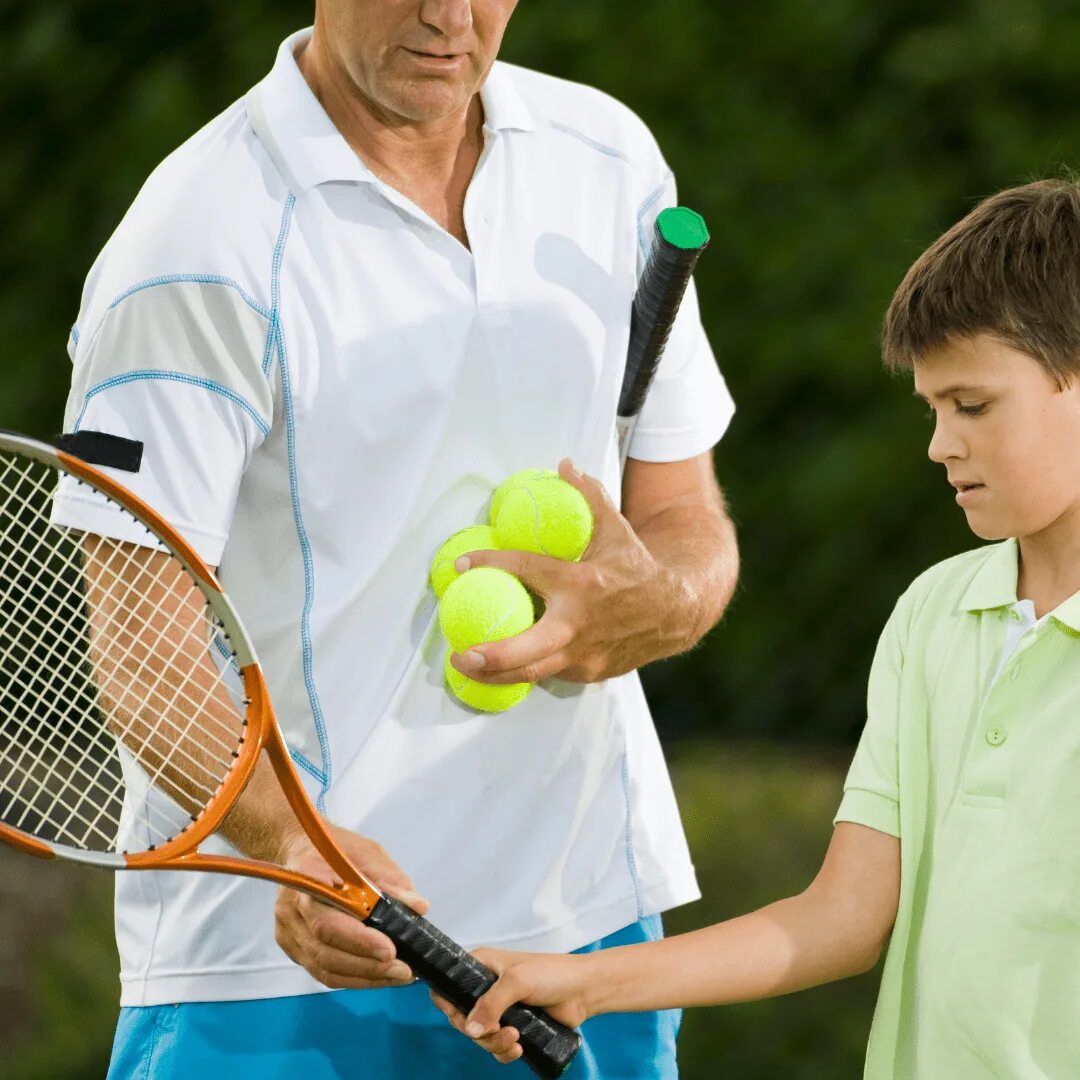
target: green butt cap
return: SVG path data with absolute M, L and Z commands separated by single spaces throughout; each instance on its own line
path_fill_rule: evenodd
M 656 218 L 656 226 L 665 241 L 675 247 L 685 250 L 694 250 L 702 247 L 709 241 L 710 236 L 704 220 L 700 214 L 686 207 L 673 207 L 662 210 Z

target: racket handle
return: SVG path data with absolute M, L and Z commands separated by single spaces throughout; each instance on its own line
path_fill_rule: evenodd
M 633 302 L 627 357 L 617 410 L 618 447 L 620 466 L 625 467 L 632 434 L 662 356 L 682 299 L 699 256 L 709 242 L 708 229 L 700 215 L 686 207 L 673 207 L 661 211 L 654 224 L 654 241 L 640 278 Z
M 366 924 L 386 934 L 396 945 L 398 958 L 407 963 L 419 977 L 462 1011 L 468 1013 L 479 999 L 497 980 L 496 974 L 463 949 L 430 923 L 400 902 L 384 896 L 366 920 Z M 537 1076 L 554 1080 L 567 1069 L 581 1046 L 581 1037 L 578 1032 L 556 1021 L 541 1009 L 515 1004 L 501 1017 L 502 1025 L 517 1028 L 523 1052 L 523 1059 Z
M 660 211 L 654 224 L 654 239 L 633 300 L 627 358 L 617 411 L 619 417 L 635 416 L 641 409 L 662 355 L 692 273 L 710 238 L 704 221 L 698 213 L 685 207 L 673 207 Z

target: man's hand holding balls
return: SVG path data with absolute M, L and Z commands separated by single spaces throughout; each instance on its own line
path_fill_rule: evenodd
M 554 677 L 573 682 L 596 682 L 630 671 L 661 656 L 675 654 L 683 645 L 674 627 L 668 642 L 656 616 L 667 607 L 676 587 L 673 577 L 653 557 L 596 479 L 576 472 L 569 461 L 562 462 L 558 476 L 582 495 L 591 513 L 591 535 L 580 561 L 570 562 L 528 550 L 480 550 L 462 555 L 454 565 L 459 574 L 476 567 L 495 567 L 515 576 L 544 603 L 543 615 L 535 624 L 512 637 L 454 652 L 451 657 L 452 668 L 478 682 L 492 686 L 531 683 Z M 560 499 L 561 521 L 573 528 L 582 521 L 571 499 Z M 530 486 L 543 485 L 545 477 L 534 477 Z M 528 516 L 517 512 L 517 521 Z

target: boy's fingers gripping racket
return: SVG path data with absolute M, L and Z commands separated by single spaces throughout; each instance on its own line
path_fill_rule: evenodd
M 710 238 L 703 218 L 694 211 L 682 206 L 662 210 L 655 220 L 653 245 L 640 279 L 633 303 L 627 360 L 617 413 L 617 425 L 620 465 L 624 467 L 633 430 L 659 363 L 676 315 L 695 265 Z
M 0 840 L 43 858 L 60 857 L 113 869 L 188 869 L 256 876 L 312 895 L 352 914 L 391 937 L 401 960 L 466 1013 L 495 980 L 495 975 L 416 913 L 379 891 L 342 853 L 310 801 L 290 760 L 251 641 L 214 575 L 176 532 L 145 504 L 96 469 L 52 447 L 20 436 L 0 432 Z M 281 791 L 307 836 L 340 881 L 334 886 L 261 860 L 203 854 L 198 847 L 234 811 L 257 767 L 276 776 Z M 580 1047 L 580 1036 L 539 1010 L 515 1005 L 502 1020 L 520 1031 L 525 1061 L 541 1077 L 559 1077 Z M 79 521 L 102 520 L 121 541 L 62 525 L 65 508 L 77 508 Z

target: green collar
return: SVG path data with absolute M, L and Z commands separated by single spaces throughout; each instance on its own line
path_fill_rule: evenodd
M 1008 607 L 1017 602 L 1018 558 L 1018 542 L 1014 539 L 1010 539 L 988 548 L 988 556 L 982 563 L 967 587 L 960 601 L 959 610 L 971 613 Z M 1062 603 L 1051 612 L 1052 618 L 1080 635 L 1080 591 Z

